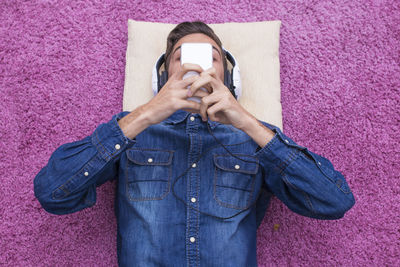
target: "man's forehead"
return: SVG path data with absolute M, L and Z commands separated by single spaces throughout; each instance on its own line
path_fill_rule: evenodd
M 216 51 L 220 54 L 221 54 L 218 48 L 211 44 L 212 45 L 212 49 Z M 181 46 L 180 44 L 173 52 L 173 54 L 178 50 L 182 47 Z

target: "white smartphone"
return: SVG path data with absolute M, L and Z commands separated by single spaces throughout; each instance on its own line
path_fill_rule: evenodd
M 200 65 L 205 71 L 213 66 L 212 45 L 208 43 L 183 43 L 181 46 L 181 66 L 185 63 L 189 63 L 196 64 Z M 183 79 L 190 77 L 191 76 L 198 75 L 200 74 L 194 71 L 188 71 L 183 77 Z M 196 102 L 200 103 L 201 101 L 199 97 L 189 97 L 188 100 L 196 101 Z M 202 90 L 207 92 L 206 88 L 199 88 Z

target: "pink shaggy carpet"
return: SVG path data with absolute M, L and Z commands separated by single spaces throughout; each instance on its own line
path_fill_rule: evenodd
M 0 178 L 0 266 L 117 266 L 116 249 L 116 223 L 113 210 L 114 184 L 109 182 L 98 188 L 98 199 L 95 207 L 65 216 L 52 215 L 43 210 L 33 194 L 33 178 L 47 162 L 52 152 L 60 145 L 80 139 L 90 134 L 100 124 L 122 110 L 122 102 L 128 17 L 135 20 L 176 23 L 199 19 L 207 23 L 246 22 L 278 19 L 282 21 L 280 48 L 283 121 L 286 134 L 302 145 L 330 159 L 336 168 L 344 174 L 356 198 L 356 205 L 340 220 L 324 221 L 303 217 L 292 212 L 275 197 L 258 232 L 258 262 L 260 266 L 400 266 L 400 168 L 399 164 L 400 12 L 400 1 L 395 0 L 267 1 L 227 1 L 183 1 L 110 1 L 82 0 L 66 1 L 44 0 L 39 1 L 1 0 L 0 5 L 0 86 L 1 90 L 0 137 Z

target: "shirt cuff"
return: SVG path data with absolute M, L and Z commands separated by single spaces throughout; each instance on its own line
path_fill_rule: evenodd
M 136 142 L 136 138 L 132 139 L 125 136 L 117 121 L 131 112 L 124 111 L 114 115 L 109 122 L 101 124 L 97 127 L 92 136 L 92 141 L 95 146 L 102 157 L 107 161 L 112 159 L 119 155 L 123 151 L 133 146 Z
M 255 152 L 254 156 L 265 162 L 269 162 L 275 171 L 279 173 L 284 171 L 284 170 L 297 156 L 300 150 L 305 150 L 306 148 L 297 144 L 287 136 L 277 127 L 267 123 L 260 121 L 263 124 L 270 129 L 275 133 L 274 137 L 263 147 Z

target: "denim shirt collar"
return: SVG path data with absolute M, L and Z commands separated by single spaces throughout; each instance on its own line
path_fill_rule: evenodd
M 165 123 L 170 124 L 177 124 L 182 122 L 186 119 L 188 115 L 192 114 L 193 116 L 201 118 L 200 114 L 195 113 L 191 113 L 183 110 L 178 110 L 166 119 L 164 121 Z M 211 129 L 214 129 L 217 125 L 221 124 L 219 123 L 208 119 L 208 123 L 210 124 Z

